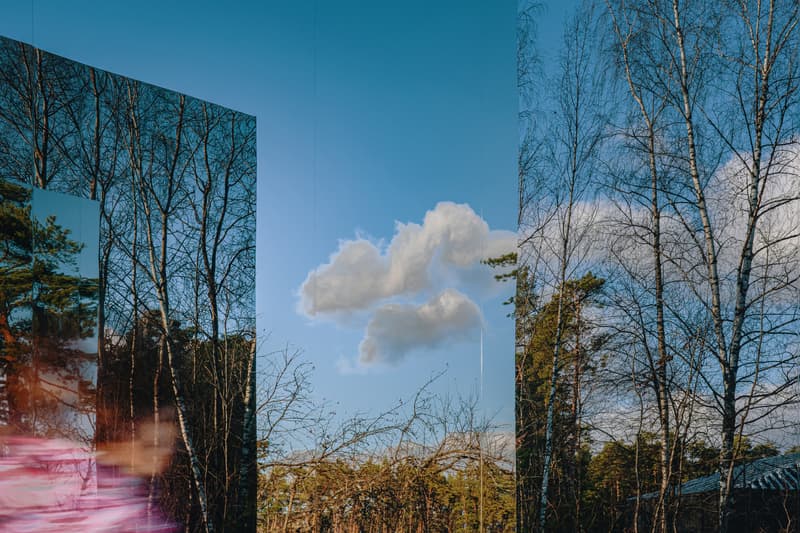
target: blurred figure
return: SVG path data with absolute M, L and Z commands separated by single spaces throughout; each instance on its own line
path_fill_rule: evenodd
M 99 532 L 132 533 L 157 532 L 164 533 L 178 531 L 177 526 L 167 521 L 149 496 L 148 482 L 143 478 L 160 472 L 168 465 L 174 440 L 174 426 L 170 423 L 155 424 L 151 422 L 140 424 L 141 432 L 134 441 L 104 444 L 96 453 L 88 452 L 78 444 L 66 440 L 29 437 L 11 434 L 0 426 L 0 532 L 5 533 L 94 533 Z

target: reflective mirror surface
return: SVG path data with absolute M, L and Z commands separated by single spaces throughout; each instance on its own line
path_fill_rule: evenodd
M 61 58 L 19 42 L 0 37 L 0 419 L 1 435 L 41 439 L 61 439 L 92 454 L 85 473 L 83 490 L 117 486 L 121 480 L 136 479 L 146 498 L 149 517 L 157 504 L 168 521 L 188 531 L 255 531 L 256 482 L 255 361 L 255 118 L 235 111 Z M 0 442 L 0 456 L 14 457 L 13 441 Z

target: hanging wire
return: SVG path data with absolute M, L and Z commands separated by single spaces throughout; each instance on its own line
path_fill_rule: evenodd
M 479 452 L 480 456 L 479 471 L 479 532 L 483 533 L 484 529 L 484 454 L 482 432 L 478 434 L 479 440 Z M 479 407 L 483 410 L 483 392 L 484 370 L 484 354 L 483 331 L 483 325 L 481 322 L 480 333 L 480 375 L 479 398 Z
M 479 432 L 479 451 L 480 455 L 479 476 L 479 532 L 484 533 L 484 451 L 482 435 Z M 484 407 L 483 403 L 484 365 L 484 332 L 483 323 L 481 320 L 480 329 L 480 374 L 479 397 L 479 405 L 482 412 Z M 483 219 L 482 207 L 479 214 L 482 221 Z
M 480 452 L 480 474 L 479 513 L 478 525 L 480 533 L 483 533 L 483 439 L 481 437 L 484 432 L 478 433 L 478 449 Z M 481 370 L 480 393 L 478 397 L 478 403 L 483 411 L 483 323 L 481 323 Z
M 317 50 L 318 42 L 317 37 L 318 1 L 314 0 L 312 6 L 312 104 L 311 108 L 312 114 L 312 199 L 311 203 L 312 231 L 311 241 L 312 255 L 316 249 L 317 235 L 317 149 L 318 127 L 317 84 Z M 315 267 L 312 288 L 312 301 L 311 312 L 312 316 L 316 314 L 317 306 L 317 286 L 318 270 L 319 266 Z

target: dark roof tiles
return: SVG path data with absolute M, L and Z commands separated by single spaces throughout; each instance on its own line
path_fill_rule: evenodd
M 800 490 L 800 453 L 795 453 L 764 458 L 736 466 L 733 473 L 734 480 L 733 489 L 776 490 Z M 717 491 L 719 490 L 719 472 L 710 475 L 690 480 L 678 487 L 675 492 L 682 495 L 686 495 Z M 658 493 L 649 493 L 641 497 L 647 499 L 657 497 Z

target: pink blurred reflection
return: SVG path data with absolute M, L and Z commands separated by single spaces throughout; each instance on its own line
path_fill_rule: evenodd
M 91 453 L 74 443 L 64 440 L 0 435 L 0 532 L 26 533 L 31 532 L 88 533 L 112 531 L 116 533 L 139 532 L 173 532 L 178 530 L 176 525 L 168 522 L 154 504 L 148 507 L 148 494 L 146 481 L 134 474 L 142 472 L 121 473 L 116 467 L 120 465 L 114 451 Z M 118 470 L 113 475 L 103 473 Z M 163 457 L 158 463 L 163 464 Z

